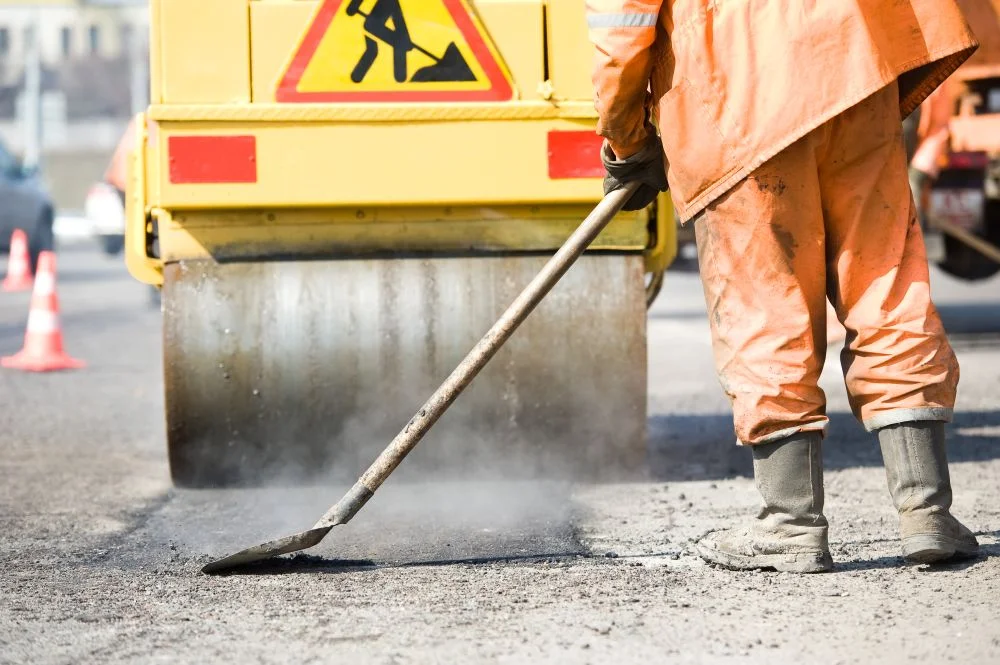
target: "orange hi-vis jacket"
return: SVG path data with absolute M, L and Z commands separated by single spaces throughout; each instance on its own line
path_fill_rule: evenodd
M 772 157 L 814 129 L 898 79 L 901 119 L 910 113 L 979 46 L 955 0 L 586 0 L 589 35 L 597 50 L 593 73 L 599 129 L 619 158 L 634 153 L 651 130 L 646 113 L 658 126 L 664 149 L 672 198 L 681 222 L 691 218 Z
M 134 117 L 127 126 L 115 149 L 110 162 L 104 174 L 104 180 L 121 191 L 125 192 L 128 170 L 128 154 L 134 146 L 136 138 L 136 126 Z

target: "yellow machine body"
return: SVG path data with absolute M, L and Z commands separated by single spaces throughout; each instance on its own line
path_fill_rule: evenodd
M 602 194 L 583 2 L 571 0 L 151 0 L 151 105 L 139 120 L 127 191 L 126 263 L 135 279 L 163 287 L 168 440 L 175 482 L 188 485 L 258 482 L 293 458 L 340 469 L 359 449 L 339 434 L 380 412 L 389 428 L 403 424 L 425 394 L 415 391 L 383 405 L 361 404 L 384 389 L 384 373 L 404 370 L 408 360 L 385 361 L 408 352 L 432 358 L 411 388 L 426 391 L 457 362 L 524 283 L 600 198 Z M 676 253 L 675 223 L 667 194 L 646 210 L 618 215 L 521 334 L 531 351 L 497 357 L 506 366 L 482 377 L 454 422 L 491 417 L 527 450 L 559 451 L 552 424 L 605 441 L 580 463 L 593 470 L 616 459 L 641 457 L 645 412 L 645 304 Z M 608 426 L 587 422 L 600 385 L 588 386 L 589 396 L 556 376 L 566 364 L 590 364 L 593 381 L 619 372 L 625 396 L 602 411 Z M 294 377 L 263 379 L 280 365 L 297 366 L 312 378 L 310 391 L 337 390 L 323 398 L 296 385 Z M 332 422 L 328 431 L 277 444 L 275 432 L 318 428 Z M 506 412 L 490 402 L 512 390 L 520 396 Z M 446 299 L 440 280 L 453 280 L 465 290 Z M 320 373 L 306 369 L 322 362 L 318 350 L 332 360 Z M 378 306 L 393 308 L 394 315 L 368 316 Z M 593 328 L 589 340 L 567 326 Z M 352 435 L 384 435 L 380 426 Z M 343 331 L 370 318 L 350 335 Z

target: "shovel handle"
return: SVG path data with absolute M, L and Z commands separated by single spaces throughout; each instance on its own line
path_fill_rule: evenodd
M 639 183 L 629 183 L 624 187 L 605 196 L 504 312 L 496 322 L 376 459 L 349 492 L 321 518 L 314 528 L 343 524 L 350 520 L 445 412 L 577 259 L 602 231 L 639 187 Z

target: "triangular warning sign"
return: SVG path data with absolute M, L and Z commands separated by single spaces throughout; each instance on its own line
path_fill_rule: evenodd
M 510 76 L 489 36 L 466 0 L 323 0 L 278 86 L 275 99 L 280 102 L 419 102 L 502 101 L 512 99 L 513 91 Z

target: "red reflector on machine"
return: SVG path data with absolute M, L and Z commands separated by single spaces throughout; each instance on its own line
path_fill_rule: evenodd
M 257 183 L 256 146 L 255 136 L 250 135 L 237 136 L 168 136 L 168 157 L 170 182 L 176 184 L 211 183 Z
M 600 149 L 604 139 L 593 131 L 550 131 L 548 135 L 548 155 L 549 177 L 554 179 L 603 177 L 605 173 L 600 156 Z

